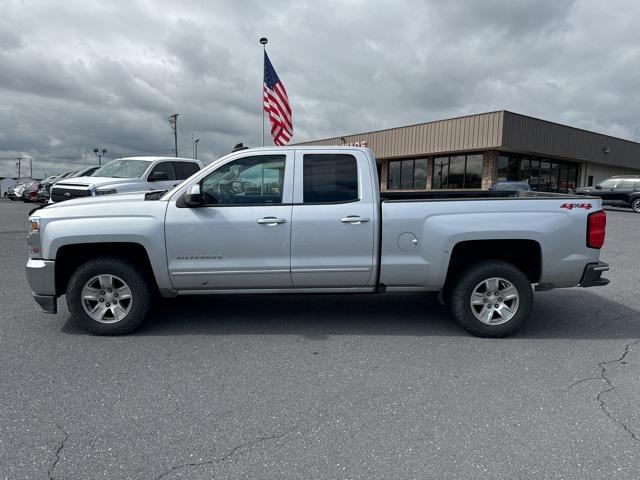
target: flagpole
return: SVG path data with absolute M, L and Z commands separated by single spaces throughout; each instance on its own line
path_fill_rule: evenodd
M 265 65 L 264 64 L 264 60 L 266 53 L 266 45 L 268 41 L 267 37 L 262 37 L 259 41 L 263 48 L 263 82 L 261 92 L 261 100 L 262 98 L 261 105 L 262 127 L 262 145 L 264 148 L 264 122 L 265 124 L 264 115 L 264 69 Z

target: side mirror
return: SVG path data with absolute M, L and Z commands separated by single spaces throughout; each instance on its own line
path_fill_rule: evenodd
M 160 171 L 154 171 L 149 175 L 148 180 L 150 182 L 163 181 L 168 180 L 168 176 L 166 172 Z
M 600 190 L 603 188 L 599 185 L 596 185 L 595 188 L 596 190 Z
M 184 205 L 190 208 L 196 208 L 200 207 L 204 203 L 201 192 L 200 186 L 199 184 L 195 184 L 188 187 L 187 191 L 183 195 L 183 199 Z

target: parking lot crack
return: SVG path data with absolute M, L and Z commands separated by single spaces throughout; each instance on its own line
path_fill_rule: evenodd
M 53 480 L 53 472 L 59 462 L 60 458 L 60 454 L 64 447 L 65 443 L 68 439 L 69 435 L 64 428 L 57 424 L 56 423 L 56 427 L 61 431 L 62 435 L 62 439 L 58 445 L 55 452 L 55 457 L 53 462 L 47 472 L 48 479 Z
M 640 437 L 630 429 L 630 427 L 623 421 L 614 415 L 614 414 L 607 406 L 605 398 L 609 393 L 615 391 L 615 385 L 613 380 L 609 378 L 607 365 L 610 365 L 623 362 L 626 357 L 630 352 L 633 346 L 640 344 L 640 339 L 633 342 L 628 344 L 627 344 L 621 356 L 616 359 L 599 363 L 601 371 L 601 378 L 607 384 L 608 388 L 600 391 L 596 397 L 600 407 L 606 416 L 621 426 L 630 437 L 635 441 L 640 442 Z
M 189 462 L 173 466 L 156 477 L 155 480 L 159 480 L 178 470 L 186 468 L 211 465 L 210 466 L 216 465 L 225 461 L 237 454 L 241 450 L 254 445 L 273 440 L 276 440 L 285 436 L 293 430 L 290 430 L 286 432 L 278 434 L 260 437 L 253 440 L 241 443 L 233 447 L 225 454 L 220 457 L 205 461 Z

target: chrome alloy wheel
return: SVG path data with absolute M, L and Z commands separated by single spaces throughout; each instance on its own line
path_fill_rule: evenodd
M 632 208 L 635 213 L 640 213 L 640 198 L 636 198 L 632 203 Z
M 116 276 L 107 274 L 95 276 L 85 283 L 81 293 L 82 306 L 87 314 L 94 320 L 98 322 L 107 324 L 116 323 L 124 319 L 131 309 L 133 304 L 132 292 L 129 286 L 120 278 Z
M 475 317 L 483 323 L 490 325 L 499 325 L 509 321 L 516 314 L 519 304 L 519 292 L 511 282 L 499 277 L 494 277 L 484 280 L 477 284 L 472 293 L 470 301 L 471 309 Z

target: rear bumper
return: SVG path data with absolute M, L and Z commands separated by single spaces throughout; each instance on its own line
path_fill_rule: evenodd
M 50 260 L 29 259 L 25 268 L 26 275 L 28 283 L 33 293 L 33 297 L 45 312 L 55 314 L 57 311 L 57 298 L 55 288 L 55 262 Z
M 610 279 L 602 278 L 601 276 L 603 273 L 609 270 L 609 265 L 603 262 L 599 262 L 595 263 L 590 263 L 586 265 L 583 274 L 582 278 L 580 282 L 580 286 L 585 287 L 604 286 L 610 283 Z

